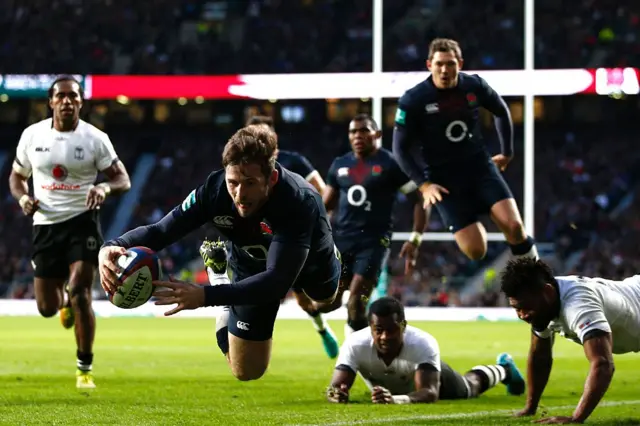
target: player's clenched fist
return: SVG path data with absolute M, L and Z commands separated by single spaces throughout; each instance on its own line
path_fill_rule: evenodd
M 120 284 L 117 276 L 120 271 L 117 261 L 118 258 L 126 253 L 126 249 L 124 247 L 114 246 L 108 246 L 102 248 L 99 252 L 98 256 L 100 280 L 101 285 L 106 292 L 110 293 L 114 293 Z
M 19 199 L 19 204 L 22 209 L 23 213 L 28 216 L 32 216 L 39 207 L 39 201 L 34 199 L 26 194 Z
M 380 404 L 390 404 L 394 403 L 391 392 L 385 388 L 380 386 L 374 386 L 372 390 L 372 402 Z
M 329 402 L 338 403 L 344 403 L 348 402 L 349 397 L 348 388 L 346 384 L 342 384 L 338 387 L 334 386 L 330 386 L 327 390 L 326 397 Z
M 423 198 L 424 202 L 424 207 L 425 209 L 430 206 L 442 201 L 443 194 L 449 194 L 449 191 L 445 188 L 437 184 L 433 183 L 424 183 L 419 188 Z

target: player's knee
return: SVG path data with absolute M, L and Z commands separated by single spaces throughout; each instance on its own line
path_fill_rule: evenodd
M 485 244 L 479 244 L 475 245 L 470 245 L 465 247 L 461 247 L 461 249 L 469 259 L 476 261 L 483 259 L 486 255 L 487 251 L 487 248 Z
M 48 301 L 38 301 L 37 304 L 38 310 L 41 316 L 47 318 L 55 316 L 58 311 L 60 307 L 61 303 L 52 303 Z
M 81 309 L 90 307 L 91 303 L 91 298 L 90 289 L 82 287 L 72 287 L 70 293 L 70 297 L 71 303 L 74 308 L 79 308 Z
M 237 380 L 242 381 L 248 381 L 257 380 L 261 378 L 266 372 L 266 368 L 252 368 L 248 369 L 244 368 L 232 367 L 232 373 Z

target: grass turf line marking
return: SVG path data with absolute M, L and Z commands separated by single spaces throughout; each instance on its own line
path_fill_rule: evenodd
M 330 423 L 322 423 L 321 426 L 341 426 L 365 424 L 376 424 L 389 423 L 403 421 L 428 420 L 466 419 L 470 418 L 509 414 L 515 413 L 518 409 L 500 409 L 502 410 L 483 411 L 464 413 L 459 413 L 435 415 L 419 415 L 399 417 L 392 417 L 380 418 L 356 421 L 349 421 Z M 611 407 L 629 405 L 640 405 L 640 400 L 629 400 L 625 401 L 606 401 L 598 404 L 598 407 Z M 576 404 L 572 405 L 552 406 L 541 407 L 540 411 L 562 410 L 575 408 Z

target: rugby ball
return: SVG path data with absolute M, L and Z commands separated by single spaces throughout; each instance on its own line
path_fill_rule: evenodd
M 120 308 L 125 309 L 130 309 L 138 307 L 147 302 L 151 297 L 154 290 L 153 281 L 159 279 L 161 275 L 161 267 L 160 260 L 156 253 L 150 249 L 145 247 L 134 247 L 127 250 L 126 254 L 119 257 L 116 264 L 121 268 L 121 273 L 117 275 L 121 284 L 114 293 L 108 295 L 111 303 Z

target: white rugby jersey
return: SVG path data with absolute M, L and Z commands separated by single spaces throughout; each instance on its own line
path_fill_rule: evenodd
M 98 173 L 112 165 L 117 156 L 108 135 L 82 119 L 74 131 L 60 132 L 54 129 L 52 119 L 49 118 L 27 127 L 23 132 L 17 148 L 16 159 L 13 166 L 14 170 L 25 177 L 33 176 L 34 198 L 39 200 L 39 208 L 33 216 L 33 225 L 51 224 L 63 222 L 87 211 L 86 203 L 86 194 L 94 183 Z
M 612 333 L 613 353 L 619 354 L 640 351 L 640 274 L 620 281 L 574 276 L 556 277 L 559 286 L 560 302 L 560 316 L 552 321 L 546 329 L 540 332 L 535 332 L 539 337 L 548 338 L 557 333 L 582 345 L 584 337 L 589 331 L 598 330 Z
M 415 390 L 415 372 L 420 364 L 430 364 L 440 371 L 441 367 L 439 346 L 437 340 L 427 332 L 411 326 L 407 326 L 404 333 L 404 344 L 399 356 L 394 359 L 388 367 L 379 356 L 374 345 L 370 327 L 352 333 L 342 345 L 336 365 L 346 365 L 355 372 L 360 372 L 370 388 L 374 386 L 381 386 L 388 389 L 393 395 L 406 394 Z

